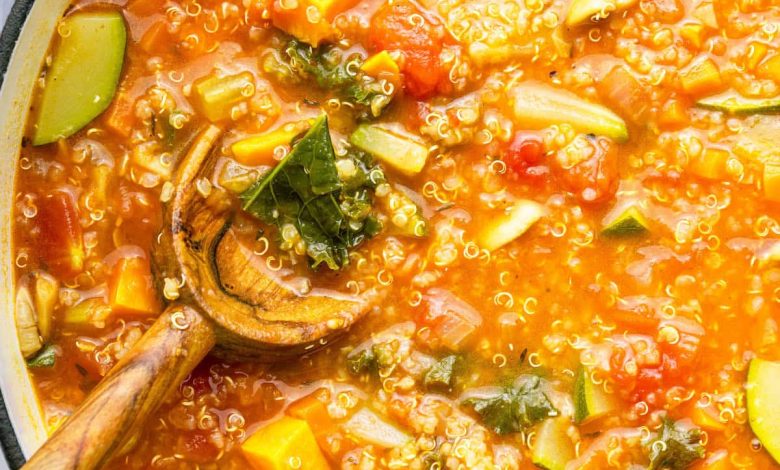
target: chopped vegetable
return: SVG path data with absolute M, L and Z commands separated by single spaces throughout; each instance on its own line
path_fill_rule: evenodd
M 548 470 L 565 470 L 567 463 L 576 457 L 574 445 L 567 433 L 570 423 L 567 417 L 561 416 L 544 420 L 537 429 L 534 441 L 532 455 L 532 461 L 537 467 Z
M 575 410 L 574 421 L 579 424 L 590 422 L 600 418 L 613 412 L 618 406 L 614 395 L 606 392 L 603 387 L 599 384 L 594 383 L 586 368 L 581 367 L 577 373 L 576 379 L 574 385 L 573 397 Z
M 308 129 L 310 124 L 307 120 L 299 123 L 291 123 L 283 126 L 269 133 L 244 139 L 232 144 L 231 149 L 236 160 L 241 164 L 250 166 L 269 165 L 273 165 L 277 162 L 274 159 L 276 148 L 283 146 L 288 146 L 292 143 L 293 139 Z
M 604 100 L 607 105 L 621 116 L 635 123 L 641 123 L 645 120 L 650 101 L 649 93 L 645 86 L 625 67 L 621 66 L 615 66 L 597 83 L 599 94 Z
M 328 128 L 327 116 L 323 115 L 293 148 L 289 155 L 272 170 L 241 195 L 244 209 L 266 223 L 277 225 L 283 233 L 290 226 L 305 244 L 305 251 L 315 268 L 324 262 L 332 270 L 337 270 L 348 264 L 348 251 L 372 237 L 382 228 L 372 213 L 373 193 L 378 183 L 384 182 L 384 175 L 378 167 L 373 167 L 365 154 L 349 154 L 342 165 L 345 169 L 339 171 Z
M 703 406 L 699 403 L 695 403 L 691 416 L 694 423 L 704 429 L 710 431 L 724 431 L 726 428 L 726 422 L 720 418 L 718 409 L 712 403 L 707 406 Z
M 544 206 L 535 202 L 527 200 L 519 200 L 503 214 L 483 224 L 477 236 L 477 243 L 483 248 L 493 251 L 498 249 L 524 234 L 529 228 L 544 216 L 547 212 Z
M 690 122 L 686 108 L 679 100 L 673 99 L 668 101 L 664 104 L 658 117 L 658 125 L 664 130 L 677 130 L 686 126 Z
M 325 41 L 330 41 L 336 38 L 336 31 L 330 24 L 338 14 L 350 8 L 356 4 L 358 0 L 300 0 L 294 4 L 288 5 L 278 0 L 273 2 L 271 17 L 273 24 L 278 28 L 306 43 L 316 46 Z
M 703 178 L 719 181 L 725 179 L 728 175 L 728 169 L 727 165 L 731 154 L 726 150 L 718 148 L 708 147 L 699 155 L 691 158 L 689 169 L 695 174 Z
M 399 135 L 378 126 L 370 125 L 360 125 L 349 138 L 351 144 L 384 162 L 399 171 L 410 176 L 421 172 L 425 165 L 429 152 L 426 146 L 408 137 Z
M 136 119 L 134 104 L 128 93 L 120 88 L 111 104 L 104 114 L 104 120 L 106 127 L 120 136 L 125 137 L 129 137 Z
M 392 186 L 386 195 L 379 200 L 389 217 L 392 225 L 387 228 L 396 228 L 395 232 L 405 236 L 420 238 L 425 237 L 428 233 L 428 222 L 423 215 L 420 207 L 403 191 Z
M 363 442 L 385 448 L 398 448 L 403 446 L 412 440 L 412 437 L 371 410 L 367 408 L 362 408 L 353 415 L 350 418 L 343 426 L 344 430 L 354 437 Z
M 761 78 L 778 82 L 780 82 L 780 55 L 776 54 L 765 60 L 759 64 L 756 71 L 756 75 Z
M 133 257 L 121 259 L 115 266 L 109 284 L 109 299 L 112 311 L 117 313 L 129 315 L 148 315 L 160 313 L 160 307 L 156 289 L 153 282 L 149 261 L 144 258 Z
M 291 404 L 287 409 L 287 413 L 291 416 L 306 421 L 312 429 L 315 435 L 321 434 L 325 432 L 329 432 L 333 428 L 334 424 L 330 416 L 324 403 L 316 397 L 316 394 L 311 394 Z
M 56 348 L 52 345 L 47 345 L 42 349 L 32 358 L 27 360 L 28 367 L 33 368 L 50 368 L 54 366 L 56 362 L 57 353 Z
M 67 31 L 61 38 L 45 77 L 46 83 L 41 96 L 32 138 L 33 145 L 43 145 L 74 134 L 103 112 L 111 103 L 117 87 L 124 60 L 126 37 L 126 30 L 122 14 L 114 11 L 77 12 L 64 19 L 57 31 Z
M 780 161 L 768 161 L 764 164 L 762 182 L 763 180 L 763 189 L 764 197 L 768 200 L 776 202 L 780 202 Z
M 479 312 L 466 302 L 448 291 L 440 288 L 431 288 L 424 294 L 424 304 L 427 308 L 422 320 L 426 325 L 430 326 L 432 332 L 442 345 L 453 351 L 457 351 L 464 347 L 477 329 L 482 325 L 483 319 Z
M 397 63 L 387 51 L 381 51 L 368 58 L 361 67 L 362 71 L 371 76 L 378 79 L 385 78 L 391 83 L 397 86 L 401 83 L 400 69 Z
M 646 218 L 637 206 L 633 205 L 626 209 L 616 217 L 610 221 L 605 223 L 601 231 L 602 235 L 615 237 L 637 235 L 648 231 L 649 224 Z
M 354 375 L 360 375 L 367 372 L 371 372 L 376 370 L 378 366 L 376 357 L 371 347 L 366 348 L 354 351 L 347 356 L 347 370 Z
M 584 24 L 590 21 L 599 21 L 608 17 L 610 13 L 626 9 L 636 4 L 638 0 L 573 0 L 570 5 L 566 18 L 566 25 L 572 27 Z
M 754 358 L 749 365 L 746 389 L 748 417 L 751 428 L 769 454 L 780 464 L 780 395 L 778 389 L 780 382 L 780 362 L 775 362 Z
M 687 93 L 694 96 L 699 96 L 721 91 L 724 85 L 718 66 L 709 57 L 692 64 L 680 72 L 679 76 L 682 89 Z
M 48 341 L 51 336 L 53 325 L 54 310 L 59 298 L 59 283 L 57 279 L 47 273 L 41 271 L 37 271 L 33 274 L 34 302 L 39 333 L 44 342 Z
M 432 366 L 426 373 L 424 377 L 424 385 L 429 388 L 434 388 L 438 387 L 448 389 L 452 387 L 454 383 L 455 374 L 458 363 L 460 360 L 459 356 L 455 355 L 450 355 L 445 357 Z
M 648 442 L 650 464 L 648 470 L 664 469 L 673 470 L 684 470 L 693 462 L 704 457 L 705 451 L 701 441 L 703 435 L 698 428 L 692 427 L 681 422 L 676 422 L 664 416 L 661 428 L 656 436 Z
M 529 129 L 541 129 L 555 124 L 568 123 L 580 132 L 606 136 L 620 143 L 628 141 L 628 132 L 625 122 L 613 112 L 603 106 L 586 101 L 571 92 L 553 87 L 537 81 L 528 81 L 515 85 L 511 90 L 510 95 L 513 101 L 514 114 L 520 126 Z
M 466 399 L 463 403 L 473 408 L 476 413 L 480 415 L 484 424 L 499 435 L 522 431 L 547 418 L 558 416 L 558 412 L 552 404 L 543 390 L 542 381 L 538 376 L 526 375 L 519 378 L 513 386 L 501 389 L 491 396 L 483 398 L 472 397 Z
M 291 462 L 295 462 L 299 465 L 295 468 L 310 470 L 328 470 L 330 467 L 320 449 L 309 425 L 306 421 L 286 416 L 279 420 L 269 424 L 260 429 L 251 436 L 240 446 L 245 457 L 256 470 L 285 470 L 291 468 Z
M 780 97 L 757 99 L 744 97 L 731 92 L 727 92 L 719 95 L 712 96 L 698 100 L 695 104 L 699 107 L 710 110 L 739 115 L 766 114 L 780 112 Z
M 220 77 L 213 75 L 203 77 L 194 82 L 192 86 L 192 101 L 197 110 L 212 122 L 219 122 L 233 118 L 233 110 L 235 106 L 253 96 L 255 92 L 254 77 L 250 72 L 243 72 L 238 74 Z
M 82 238 L 82 232 L 77 208 L 70 194 L 58 191 L 38 199 L 38 213 L 36 218 L 40 231 L 38 238 L 38 246 L 39 252 L 49 270 L 56 275 L 65 277 L 75 275 L 83 270 L 85 255 Z
M 106 304 L 102 298 L 98 297 L 94 297 L 85 299 L 73 306 L 66 309 L 63 316 L 63 321 L 66 325 L 73 326 L 78 326 L 91 325 L 97 327 L 103 327 L 107 318 L 111 313 L 111 308 Z
M 17 292 L 15 306 L 15 314 L 17 334 L 20 346 L 20 351 L 25 358 L 29 358 L 38 352 L 43 345 L 39 334 L 35 309 L 33 303 L 29 290 L 26 286 L 21 286 Z
M 357 71 L 362 63 L 362 56 L 356 53 L 344 57 L 345 51 L 334 47 L 323 47 L 315 48 L 292 39 L 279 51 L 266 55 L 262 63 L 264 70 L 282 83 L 303 84 L 309 85 L 313 80 L 322 89 L 333 92 L 341 99 L 352 103 L 371 116 L 377 117 L 391 101 L 395 92 L 384 87 L 382 81 L 368 74 Z

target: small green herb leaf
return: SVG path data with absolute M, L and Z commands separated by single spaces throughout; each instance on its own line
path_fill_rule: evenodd
M 54 366 L 56 362 L 56 348 L 52 345 L 47 345 L 32 358 L 27 361 L 28 367 L 33 368 L 50 368 Z
M 424 385 L 429 388 L 439 387 L 444 388 L 451 388 L 454 382 L 455 371 L 460 358 L 456 355 L 449 355 L 439 361 L 430 368 L 426 373 L 424 377 Z
M 347 369 L 351 375 L 360 375 L 366 372 L 370 372 L 376 370 L 377 366 L 377 359 L 370 347 L 351 354 L 347 356 Z
M 500 435 L 521 431 L 549 417 L 557 416 L 558 412 L 554 407 L 542 389 L 542 381 L 538 376 L 526 375 L 519 378 L 513 386 L 505 388 L 496 395 L 485 398 L 471 398 L 464 401 L 466 405 L 471 406 L 487 426 Z
M 678 470 L 684 470 L 693 462 L 704 457 L 705 449 L 701 442 L 701 432 L 699 428 L 684 425 L 665 416 L 662 425 L 656 437 L 648 442 L 650 463 L 649 470 L 661 469 Z
M 371 214 L 374 188 L 379 181 L 384 181 L 384 175 L 378 167 L 373 167 L 365 161 L 366 155 L 351 154 L 345 158 L 351 158 L 356 174 L 342 181 L 336 167 L 336 158 L 329 133 L 327 115 L 322 115 L 313 125 L 287 156 L 273 170 L 262 177 L 240 196 L 244 209 L 264 222 L 282 227 L 289 224 L 294 226 L 307 246 L 307 252 L 313 268 L 325 263 L 330 269 L 338 270 L 348 263 L 348 251 L 377 233 L 381 227 Z

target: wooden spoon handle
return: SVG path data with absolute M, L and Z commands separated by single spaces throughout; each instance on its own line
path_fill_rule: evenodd
M 80 406 L 33 456 L 23 468 L 28 470 L 91 469 L 102 467 L 115 454 L 128 448 L 151 415 L 169 394 L 203 358 L 215 344 L 215 335 L 211 323 L 190 306 L 173 305 L 164 312 L 138 342 L 109 372 Z

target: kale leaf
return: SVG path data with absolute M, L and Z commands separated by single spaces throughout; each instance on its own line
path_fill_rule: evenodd
M 52 345 L 47 345 L 41 350 L 33 357 L 27 360 L 28 367 L 33 368 L 50 368 L 54 366 L 56 362 L 56 348 Z
M 549 417 L 557 416 L 558 412 L 543 391 L 542 381 L 538 376 L 526 375 L 519 378 L 513 386 L 504 388 L 496 395 L 485 398 L 470 398 L 464 401 L 465 404 L 472 407 L 486 425 L 499 435 L 522 431 Z
M 314 80 L 321 89 L 333 91 L 340 98 L 368 110 L 375 117 L 379 116 L 392 99 L 394 92 L 388 93 L 389 89 L 378 80 L 359 71 L 362 59 L 357 53 L 344 58 L 344 51 L 331 46 L 323 46 L 316 48 L 292 38 L 276 53 L 267 55 L 263 62 L 264 70 L 276 77 L 278 81 L 285 83 L 309 83 Z
M 347 356 L 347 369 L 350 374 L 355 375 L 360 375 L 366 372 L 371 372 L 377 370 L 378 365 L 377 360 L 372 348 L 368 347 L 357 352 L 352 353 Z
M 442 388 L 449 388 L 453 386 L 457 366 L 460 359 L 458 355 L 450 355 L 445 357 L 432 366 L 426 373 L 424 377 L 424 385 L 429 388 L 441 387 Z
M 289 154 L 272 170 L 264 175 L 240 196 L 243 209 L 268 224 L 276 224 L 280 229 L 289 224 L 295 227 L 306 246 L 306 251 L 314 268 L 323 263 L 333 270 L 338 270 L 348 264 L 348 251 L 380 231 L 382 226 L 372 214 L 374 188 L 385 180 L 381 169 L 371 165 L 370 159 L 364 154 L 355 153 L 347 155 L 355 169 L 354 174 L 342 180 L 336 166 L 336 158 L 329 133 L 327 116 L 323 114 L 297 143 Z
M 684 470 L 693 462 L 704 457 L 705 453 L 704 447 L 701 442 L 701 432 L 699 428 L 682 425 L 665 416 L 662 425 L 656 437 L 648 442 L 650 463 L 649 470 L 663 469 L 676 470 Z

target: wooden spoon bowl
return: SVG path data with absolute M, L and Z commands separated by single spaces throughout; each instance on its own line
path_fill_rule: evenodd
M 318 291 L 303 295 L 281 281 L 251 249 L 241 243 L 233 225 L 234 210 L 218 193 L 202 195 L 197 189 L 198 178 L 212 170 L 211 149 L 222 134 L 219 128 L 211 125 L 200 134 L 177 169 L 174 195 L 165 212 L 171 231 L 165 231 L 153 253 L 159 276 L 184 280 L 180 298 L 165 310 L 139 341 L 111 370 L 76 411 L 50 438 L 23 468 L 30 469 L 89 469 L 101 467 L 114 455 L 129 449 L 148 418 L 169 394 L 215 345 L 221 355 L 233 358 L 249 358 L 266 361 L 303 354 L 324 345 L 332 337 L 342 333 L 367 312 L 378 296 L 377 291 L 367 291 L 358 297 Z

